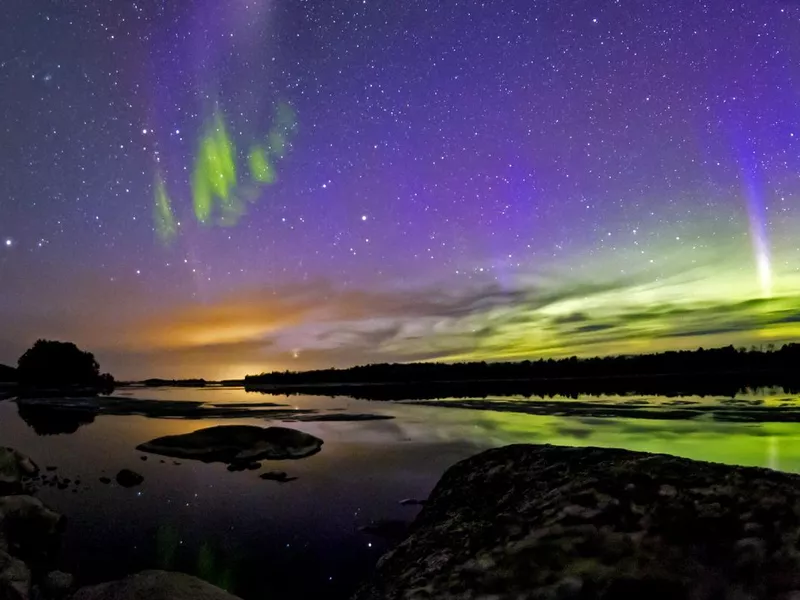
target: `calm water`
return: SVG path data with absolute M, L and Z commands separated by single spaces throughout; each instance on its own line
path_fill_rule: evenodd
M 38 496 L 69 518 L 61 566 L 89 582 L 115 577 L 144 568 L 166 568 L 195 573 L 248 599 L 346 598 L 367 574 L 390 543 L 359 530 L 376 520 L 412 521 L 418 509 L 398 504 L 403 498 L 425 498 L 448 466 L 481 450 L 511 443 L 611 446 L 800 472 L 800 423 L 719 420 L 718 412 L 756 409 L 796 410 L 796 399 L 774 391 L 734 399 L 635 397 L 548 398 L 547 411 L 566 414 L 573 405 L 612 407 L 599 417 L 590 410 L 574 415 L 518 413 L 532 403 L 523 399 L 482 399 L 478 406 L 496 406 L 502 410 L 474 409 L 475 404 L 452 401 L 449 406 L 372 402 L 312 396 L 279 397 L 248 393 L 241 389 L 123 389 L 118 395 L 148 399 L 199 400 L 214 404 L 274 401 L 302 409 L 386 414 L 396 418 L 382 421 L 278 423 L 311 433 L 325 440 L 322 452 L 301 461 L 264 461 L 264 470 L 281 470 L 299 479 L 285 484 L 260 480 L 257 472 L 228 472 L 224 465 L 170 460 L 152 456 L 144 462 L 135 445 L 158 436 L 188 432 L 211 425 L 241 423 L 265 425 L 265 419 L 151 419 L 135 416 L 100 416 L 71 434 L 40 436 L 20 418 L 12 401 L 0 402 L 1 441 L 30 455 L 41 465 L 57 465 L 60 476 L 82 480 L 80 492 L 44 487 Z M 100 483 L 100 476 L 113 476 L 123 466 L 144 474 L 145 484 L 131 490 Z M 691 421 L 661 417 L 682 406 L 698 409 Z M 613 407 L 636 411 L 634 417 L 614 417 Z

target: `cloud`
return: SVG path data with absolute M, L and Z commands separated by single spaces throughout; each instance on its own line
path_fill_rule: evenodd
M 800 333 L 800 295 L 787 292 L 775 298 L 759 298 L 725 280 L 708 281 L 681 274 L 655 281 L 642 276 L 590 280 L 526 276 L 501 284 L 492 279 L 367 288 L 343 288 L 332 281 L 318 280 L 296 286 L 239 288 L 215 297 L 180 295 L 134 283 L 125 285 L 88 275 L 71 283 L 57 308 L 44 312 L 34 305 L 28 310 L 17 310 L 0 334 L 0 358 L 19 355 L 37 337 L 69 339 L 95 352 L 103 367 L 119 377 L 173 376 L 234 377 L 266 370 L 347 366 L 360 363 L 438 360 L 512 360 L 554 356 L 632 353 L 691 347 L 787 341 Z

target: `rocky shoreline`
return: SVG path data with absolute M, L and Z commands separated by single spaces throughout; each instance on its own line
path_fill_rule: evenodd
M 427 501 L 402 501 L 422 504 L 422 511 L 409 529 L 397 529 L 397 545 L 380 559 L 375 572 L 354 595 L 352 600 L 473 600 L 568 599 L 793 600 L 800 598 L 800 476 L 763 469 L 731 466 L 608 448 L 579 448 L 542 445 L 513 445 L 484 452 L 453 465 L 443 476 Z M 231 594 L 188 574 L 147 570 L 120 580 L 79 588 L 71 575 L 57 570 L 58 544 L 67 520 L 31 495 L 42 474 L 34 461 L 13 449 L 0 447 L 0 600 L 236 600 Z M 267 478 L 290 480 L 283 472 L 269 472 Z
M 195 577 L 182 573 L 152 570 L 139 573 L 120 580 L 78 588 L 73 575 L 55 570 L 61 535 L 66 525 L 66 518 L 52 510 L 30 494 L 40 470 L 34 461 L 14 449 L 0 447 L 0 481 L 4 495 L 0 496 L 0 600 L 177 600 L 237 600 L 237 597 Z

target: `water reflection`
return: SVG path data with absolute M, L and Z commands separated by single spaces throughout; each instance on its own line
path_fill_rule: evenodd
M 170 411 L 156 411 L 150 402 L 140 415 L 121 414 L 29 413 L 9 401 L 0 403 L 0 435 L 5 443 L 30 455 L 41 465 L 54 465 L 61 476 L 83 481 L 79 494 L 47 487 L 37 493 L 43 500 L 70 518 L 61 568 L 77 573 L 85 583 L 115 577 L 144 568 L 171 568 L 197 574 L 249 600 L 313 597 L 348 598 L 390 543 L 369 533 L 376 523 L 408 524 L 419 508 L 399 505 L 402 498 L 426 498 L 444 471 L 454 463 L 486 448 L 515 443 L 541 443 L 604 446 L 673 454 L 690 458 L 800 472 L 800 423 L 782 419 L 797 412 L 797 400 L 780 390 L 763 390 L 734 397 L 581 396 L 575 400 L 559 397 L 540 401 L 509 397 L 480 399 L 479 404 L 460 399 L 425 402 L 371 402 L 346 397 L 282 396 L 274 401 L 287 406 L 265 406 L 264 396 L 248 394 L 242 389 L 156 389 L 124 390 L 125 398 L 164 402 Z M 142 462 L 135 446 L 154 438 L 185 433 L 221 424 L 283 425 L 324 439 L 324 452 L 290 464 L 265 460 L 264 470 L 285 470 L 298 479 L 284 486 L 258 478 L 258 471 L 228 472 L 223 464 L 151 459 Z M 312 415 L 369 414 L 393 419 L 351 421 L 327 420 L 285 422 L 269 409 Z M 134 468 L 146 481 L 133 491 L 99 483 L 100 476 L 113 476 L 121 468 Z M 163 418 L 183 411 L 216 416 L 209 418 Z M 690 419 L 662 418 L 678 410 L 691 412 Z M 58 428 L 73 435 L 38 435 Z M 178 408 L 177 402 L 199 403 Z M 223 409 L 205 413 L 203 407 Z M 765 414 L 767 422 L 753 419 Z M 729 417 L 745 414 L 744 420 Z
M 96 415 L 94 411 L 77 409 L 63 408 L 57 406 L 31 405 L 20 403 L 17 406 L 19 416 L 39 435 L 47 435 L 70 434 L 74 433 L 82 426 L 93 423 Z

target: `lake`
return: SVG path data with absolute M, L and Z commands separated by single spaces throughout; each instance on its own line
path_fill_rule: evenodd
M 315 410 L 319 414 L 375 414 L 395 417 L 388 420 L 341 422 L 274 422 L 316 435 L 325 441 L 321 453 L 296 461 L 264 461 L 262 471 L 280 470 L 297 479 L 287 483 L 261 480 L 257 471 L 229 472 L 225 465 L 147 456 L 135 450 L 136 445 L 159 436 L 189 432 L 207 426 L 233 423 L 266 425 L 266 418 L 171 419 L 100 414 L 71 433 L 40 435 L 20 417 L 14 401 L 0 401 L 0 431 L 3 443 L 30 455 L 40 466 L 56 466 L 58 474 L 73 481 L 66 489 L 42 487 L 36 495 L 68 518 L 60 566 L 87 584 L 146 568 L 176 569 L 198 575 L 247 599 L 347 598 L 392 542 L 360 529 L 378 521 L 411 522 L 419 508 L 399 503 L 406 498 L 425 499 L 445 470 L 454 463 L 487 448 L 516 443 L 607 446 L 671 454 L 698 459 L 800 472 L 800 428 L 797 398 L 777 389 L 763 389 L 732 398 L 633 396 L 594 396 L 535 398 L 508 397 L 410 402 L 371 402 L 342 397 L 306 396 L 267 396 L 235 388 L 201 388 L 130 388 L 117 390 L 116 398 L 203 402 L 218 405 L 281 403 L 293 410 Z M 100 477 L 113 477 L 123 467 L 143 474 L 144 484 L 130 489 L 100 482 Z

